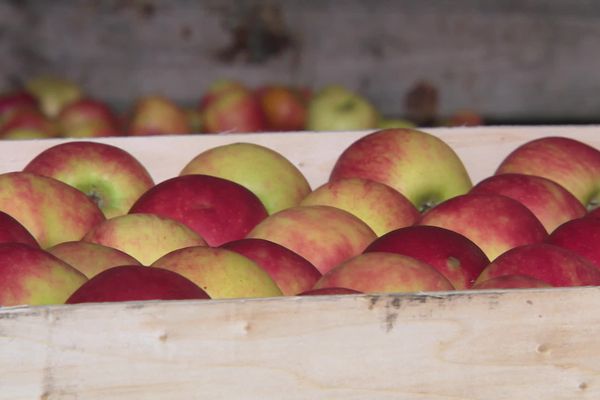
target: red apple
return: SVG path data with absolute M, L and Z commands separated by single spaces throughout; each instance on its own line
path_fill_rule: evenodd
M 256 90 L 255 92 L 266 119 L 266 129 L 270 131 L 299 131 L 305 129 L 308 104 L 303 94 L 293 87 L 282 85 L 267 85 Z
M 260 200 L 254 193 L 235 182 L 220 178 L 206 175 L 195 174 L 181 176 L 169 179 L 156 185 L 141 196 L 131 208 L 130 213 L 150 213 L 165 217 L 171 218 L 185 224 L 202 236 L 210 246 L 217 246 L 230 241 L 244 238 L 248 232 L 267 216 L 267 212 Z
M 548 243 L 568 249 L 587 259 L 600 268 L 600 219 L 592 217 L 584 217 L 565 222 L 554 230 L 547 239 Z
M 24 91 L 14 91 L 16 92 L 11 92 L 0 94 L 0 128 L 4 122 L 9 118 L 11 114 L 17 110 L 22 109 L 39 110 L 37 100 L 30 94 Z
M 44 138 L 57 136 L 59 132 L 54 122 L 49 119 L 41 113 L 38 109 L 32 108 L 19 108 L 9 114 L 0 127 L 0 138 L 15 138 L 15 131 L 21 131 L 25 130 L 37 132 L 38 136 Z
M 552 287 L 552 285 L 535 278 L 529 276 L 517 274 L 507 275 L 499 276 L 483 281 L 479 282 L 472 287 L 473 290 L 494 289 L 508 289 L 531 288 L 545 288 Z
M 271 215 L 257 225 L 246 237 L 251 238 L 256 238 L 268 240 L 279 244 L 291 250 L 305 258 L 310 262 L 323 274 L 341 262 L 360 253 L 377 237 L 368 225 L 353 215 L 340 209 L 329 206 L 298 206 L 286 209 Z
M 454 289 L 450 282 L 432 266 L 411 257 L 392 253 L 374 252 L 359 255 L 343 262 L 323 275 L 321 279 L 315 284 L 315 289 L 331 287 L 340 287 L 352 289 L 364 293 L 408 292 L 429 291 L 442 291 Z
M 191 132 L 187 114 L 183 108 L 179 106 L 169 99 L 160 95 L 148 95 L 139 98 L 135 103 L 129 119 L 129 124 L 128 133 L 133 136 L 150 135 L 166 135 L 187 134 Z
M 474 126 L 479 126 L 484 125 L 484 120 L 482 116 L 478 113 L 472 110 L 464 109 L 465 110 L 460 110 L 451 115 L 449 119 L 446 121 L 446 125 L 453 127 Z
M 469 288 L 474 282 L 482 271 L 489 263 L 489 259 L 479 247 L 466 237 L 456 232 L 436 226 L 419 225 L 402 228 L 388 233 L 378 238 L 367 247 L 364 253 L 375 252 L 390 252 L 409 256 L 424 262 L 432 266 L 449 280 L 457 290 Z
M 210 299 L 207 293 L 190 280 L 177 273 L 161 268 L 152 268 L 136 265 L 120 265 L 103 271 L 86 282 L 67 299 L 66 304 L 72 304 L 98 302 L 140 301 L 153 300 L 175 300 Z
M 284 295 L 295 295 L 301 292 L 311 289 L 319 278 L 321 277 L 321 273 L 306 259 L 292 251 L 280 245 L 270 241 L 262 239 L 257 239 L 247 238 L 223 244 L 219 247 L 236 252 L 254 261 L 268 273 L 281 290 Z
M 358 294 L 363 293 L 353 289 L 337 287 L 326 287 L 328 288 L 312 289 L 296 294 L 299 296 L 309 296 L 330 295 L 335 295 Z
M 529 209 L 519 202 L 506 196 L 494 194 L 478 194 L 473 193 L 454 197 L 447 200 L 423 214 L 418 224 L 438 226 L 457 232 L 468 238 L 481 248 L 489 259 L 493 260 L 499 255 L 511 248 L 522 245 L 540 242 L 546 239 L 547 233 L 543 225 Z
M 536 243 L 512 248 L 501 255 L 485 268 L 478 278 L 476 282 L 478 284 L 492 278 L 507 275 L 525 275 L 557 287 L 572 286 L 600 285 L 600 270 L 591 262 L 572 251 L 548 243 Z
M 218 79 L 211 83 L 207 90 L 203 95 L 200 100 L 198 107 L 199 111 L 203 113 L 208 105 L 214 101 L 215 99 L 224 94 L 236 91 L 249 91 L 249 89 L 242 83 L 236 80 L 230 79 Z
M 116 136 L 122 134 L 119 120 L 115 113 L 106 103 L 90 98 L 82 98 L 65 106 L 61 111 L 57 117 L 58 128 L 61 136 L 82 138 L 93 137 Z
M 7 213 L 0 211 L 0 243 L 11 243 L 15 242 L 29 245 L 33 247 L 39 248 L 39 245 L 33 236 L 20 222 Z
M 233 90 L 220 95 L 210 102 L 204 109 L 203 115 L 204 127 L 204 131 L 210 133 L 238 133 L 261 132 L 266 130 L 266 123 L 264 114 L 258 101 L 254 95 L 250 90 Z

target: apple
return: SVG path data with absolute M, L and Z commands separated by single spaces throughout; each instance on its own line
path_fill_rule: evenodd
M 39 110 L 37 100 L 30 94 L 24 91 L 15 91 L 11 92 L 0 94 L 0 128 L 5 120 L 9 118 L 11 114 L 17 110 L 24 109 L 28 109 Z
M 437 226 L 458 232 L 473 241 L 487 256 L 492 261 L 499 255 L 512 248 L 522 245 L 541 242 L 545 240 L 548 235 L 543 225 L 529 209 L 518 201 L 506 196 L 495 194 L 483 194 L 469 193 L 446 200 L 423 214 L 418 224 Z
M 96 302 L 142 301 L 151 300 L 177 300 L 210 299 L 208 294 L 188 279 L 177 273 L 161 268 L 152 268 L 136 265 L 122 265 L 113 267 L 101 272 L 86 282 L 67 299 L 66 304 L 74 304 Z
M 538 176 L 513 173 L 504 174 L 491 176 L 479 182 L 471 189 L 471 193 L 493 194 L 494 193 L 510 197 L 520 202 L 533 212 L 544 226 L 548 232 L 552 232 L 556 227 L 569 220 L 582 217 L 586 214 L 586 209 L 576 197 L 559 184 L 546 178 Z
M 66 137 L 83 138 L 113 136 L 122 135 L 119 119 L 112 109 L 106 103 L 90 98 L 82 98 L 65 106 L 58 115 L 56 119 L 61 136 Z
M 10 215 L 0 210 L 0 243 L 9 243 L 14 242 L 26 244 L 33 247 L 39 248 L 39 245 L 33 236 L 21 223 Z
M 136 259 L 122 251 L 114 248 L 95 243 L 86 242 L 81 240 L 60 243 L 45 250 L 82 272 L 87 278 L 91 278 L 101 272 L 113 267 L 123 265 L 142 265 Z
M 329 206 L 296 206 L 278 212 L 269 216 L 253 228 L 246 237 L 264 239 L 280 244 L 308 260 L 323 274 L 341 262 L 360 253 L 377 237 L 369 226 L 358 218 L 343 210 Z
M 52 118 L 56 117 L 65 106 L 77 100 L 83 96 L 83 92 L 79 85 L 70 81 L 59 77 L 46 75 L 40 75 L 28 80 L 24 85 L 26 90 L 37 99 L 41 110 L 47 117 Z
M 81 191 L 97 204 L 107 218 L 126 214 L 137 199 L 154 185 L 154 181 L 144 166 L 130 153 L 116 146 L 93 141 L 72 141 L 58 144 L 50 147 L 41 152 L 24 167 L 24 171 L 53 178 L 63 182 Z
M 591 210 L 590 211 L 589 209 L 585 216 L 586 217 L 595 218 L 599 218 L 600 216 L 600 208 L 595 208 Z
M 326 183 L 311 192 L 301 201 L 299 205 L 323 205 L 336 207 L 349 212 L 362 220 L 379 236 L 396 229 L 414 224 L 420 218 L 420 213 L 416 208 L 404 195 L 392 188 L 382 183 L 360 178 L 348 178 Z
M 271 131 L 300 131 L 305 129 L 308 104 L 304 95 L 294 87 L 282 85 L 268 85 L 255 90 L 255 92 L 266 119 L 266 130 Z
M 536 243 L 516 247 L 505 252 L 489 264 L 482 272 L 476 281 L 476 285 L 489 279 L 506 275 L 525 275 L 544 282 L 556 287 L 573 286 L 600 285 L 600 269 L 587 259 L 570 250 L 546 243 Z
M 223 244 L 220 247 L 240 254 L 252 260 L 265 270 L 278 286 L 284 295 L 294 295 L 312 288 L 316 282 L 321 276 L 320 272 L 307 260 L 296 253 L 276 243 L 267 240 L 261 239 L 246 238 Z
M 22 131 L 30 131 L 29 135 L 32 136 L 30 132 L 35 132 L 35 136 L 43 138 L 56 137 L 59 132 L 54 122 L 49 119 L 37 109 L 33 108 L 19 108 L 10 113 L 3 122 L 0 128 L 0 138 L 8 138 L 15 139 L 25 136 Z
M 201 112 L 193 108 L 185 108 L 184 110 L 186 114 L 191 133 L 201 133 L 203 130 L 203 117 Z
M 377 128 L 379 121 L 379 114 L 374 105 L 369 102 L 366 98 L 354 92 L 339 85 L 328 85 L 320 90 L 312 97 L 308 107 L 308 112 L 306 125 L 308 130 L 315 131 L 347 131 L 373 129 Z
M 0 307 L 23 305 L 40 305 L 63 304 L 72 293 L 87 281 L 87 277 L 71 266 L 55 257 L 46 251 L 26 244 L 13 242 L 13 243 L 0 243 Z
M 211 246 L 217 246 L 230 241 L 244 238 L 246 234 L 268 215 L 266 210 L 259 198 L 248 189 L 230 180 L 207 175 L 193 174 L 168 179 L 156 185 L 144 193 L 134 204 L 131 208 L 130 213 L 149 213 L 174 219 L 188 226 L 200 235 Z
M 405 255 L 422 261 L 432 266 L 449 280 L 458 291 L 470 287 L 490 261 L 483 251 L 468 238 L 456 232 L 441 227 L 425 225 L 415 225 L 392 231 L 376 239 L 365 249 L 364 253 L 375 252 L 387 252 Z
M 331 295 L 335 295 L 358 294 L 362 294 L 362 292 L 357 291 L 357 290 L 339 287 L 328 287 L 324 288 L 316 289 L 312 289 L 296 294 L 299 296 L 310 296 Z
M 5 140 L 23 140 L 40 139 L 44 139 L 49 137 L 47 133 L 42 130 L 34 128 L 21 127 L 17 127 L 6 132 L 0 135 L 0 139 Z
M 267 147 L 256 144 L 242 142 L 216 146 L 200 153 L 187 163 L 179 175 L 202 174 L 214 176 L 235 182 L 243 186 L 255 194 L 261 201 L 269 214 L 297 205 L 312 190 L 306 178 L 297 167 L 281 154 Z
M 233 251 L 221 248 L 215 248 L 200 246 L 193 246 L 173 251 L 157 260 L 151 265 L 152 269 L 156 267 L 163 268 L 179 273 L 192 281 L 209 294 L 212 299 L 237 298 L 273 297 L 282 295 L 281 290 L 267 272 L 256 263 L 248 258 Z
M 211 83 L 206 91 L 201 98 L 198 106 L 198 110 L 203 114 L 207 106 L 220 96 L 224 94 L 236 91 L 244 91 L 246 92 L 250 90 L 242 83 L 238 81 L 233 79 L 222 78 L 216 80 Z
M 179 106 L 169 99 L 161 95 L 146 95 L 137 99 L 130 114 L 128 124 L 128 134 L 133 136 L 152 135 L 166 135 L 189 134 L 191 130 L 188 120 L 188 116 L 183 108 Z
M 411 257 L 393 253 L 373 252 L 359 255 L 345 261 L 329 271 L 315 284 L 315 289 L 331 287 L 340 287 L 352 289 L 364 293 L 384 293 L 430 291 L 443 291 L 454 290 L 452 284 L 432 266 Z
M 231 90 L 221 94 L 215 98 L 204 108 L 203 113 L 204 131 L 208 133 L 233 133 L 264 132 L 267 127 L 265 117 L 258 100 L 250 90 Z
M 453 114 L 445 121 L 445 125 L 453 127 L 472 126 L 479 126 L 484 125 L 484 120 L 482 116 L 478 113 L 472 110 L 466 109 L 457 111 Z
M 384 129 L 364 136 L 347 147 L 338 157 L 329 177 L 329 182 L 347 178 L 362 178 L 384 183 L 406 196 L 421 212 L 447 199 L 467 192 L 472 188 L 472 183 L 463 163 L 451 147 L 436 136 L 415 129 Z
M 548 243 L 568 249 L 591 261 L 595 265 L 600 269 L 600 219 L 587 216 L 586 217 L 574 219 L 566 222 L 555 229 L 548 237 L 547 242 Z
M 508 289 L 531 288 L 545 288 L 552 287 L 552 285 L 535 278 L 529 276 L 517 274 L 507 275 L 499 276 L 483 281 L 479 282 L 472 287 L 473 290 L 496 289 Z
M 407 119 L 397 118 L 384 118 L 382 117 L 379 121 L 377 128 L 380 129 L 406 128 L 417 128 L 417 125 L 411 121 Z
M 151 214 L 136 213 L 138 214 L 128 214 L 108 219 L 89 230 L 82 240 L 115 248 L 124 252 L 139 261 L 142 265 L 147 266 L 164 255 L 174 250 L 188 246 L 207 245 L 202 237 L 182 223 L 172 219 Z
M 572 193 L 585 206 L 590 209 L 600 204 L 600 150 L 575 139 L 552 136 L 548 136 L 527 142 L 518 147 L 502 160 L 494 174 L 519 173 L 544 177 L 556 182 Z
M 106 219 L 97 205 L 82 192 L 58 180 L 27 172 L 8 172 L 0 175 L 0 210 L 10 215 L 22 224 L 33 236 L 42 248 L 47 248 L 64 241 L 79 240 L 92 228 Z

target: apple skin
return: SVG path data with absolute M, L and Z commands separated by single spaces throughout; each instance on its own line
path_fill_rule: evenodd
M 109 219 L 91 229 L 82 240 L 115 248 L 124 252 L 139 261 L 142 265 L 147 266 L 167 253 L 180 248 L 206 244 L 202 237 L 184 224 L 175 220 L 157 215 L 137 213 L 120 216 Z
M 493 261 L 484 269 L 476 281 L 476 285 L 489 279 L 506 275 L 525 275 L 549 284 L 556 287 L 600 285 L 600 269 L 588 260 L 572 251 L 547 243 L 537 243 L 521 246 L 508 250 Z
M 464 109 L 465 110 L 460 110 L 451 115 L 449 119 L 446 121 L 445 125 L 452 127 L 479 126 L 484 125 L 484 118 L 478 113 L 472 110 Z
M 238 253 L 222 248 L 215 248 L 200 246 L 194 246 L 173 251 L 157 260 L 150 267 L 164 268 L 179 273 L 192 281 L 209 294 L 212 299 L 271 297 L 282 296 L 281 290 L 265 270 L 252 260 Z
M 336 295 L 357 294 L 361 294 L 363 293 L 353 289 L 338 287 L 326 287 L 328 288 L 312 289 L 297 294 L 297 296 L 310 296 L 331 295 Z
M 100 244 L 87 242 L 80 240 L 76 241 L 64 242 L 48 248 L 47 251 L 82 272 L 87 278 L 91 278 L 99 273 L 116 266 L 125 265 L 142 265 L 136 259 L 122 251 L 115 248 L 105 246 Z
M 267 272 L 286 296 L 295 295 L 301 292 L 311 289 L 317 281 L 322 275 L 309 261 L 292 251 L 276 243 L 262 239 L 258 239 L 246 238 L 224 244 L 219 247 L 236 252 L 254 261 Z
M 439 204 L 422 215 L 418 225 L 432 225 L 452 230 L 470 239 L 482 250 L 491 261 L 501 254 L 510 249 L 521 245 L 536 243 L 544 241 L 548 235 L 543 225 L 529 209 L 519 202 L 506 196 L 495 194 L 478 194 L 472 193 L 454 197 Z
M 64 137 L 83 138 L 96 137 L 117 136 L 123 134 L 118 118 L 112 109 L 105 103 L 95 99 L 89 98 L 82 98 L 64 107 L 56 118 L 60 135 Z
M 585 217 L 571 220 L 566 222 L 554 230 L 548 237 L 547 242 L 548 243 L 567 249 L 576 253 L 590 261 L 600 269 L 600 219 L 593 217 L 587 216 Z
M 243 83 L 233 79 L 229 79 L 223 78 L 215 80 L 211 83 L 206 91 L 201 98 L 198 106 L 198 110 L 203 114 L 208 105 L 214 101 L 215 99 L 224 94 L 236 91 L 250 91 Z
M 112 145 L 89 141 L 73 141 L 54 145 L 41 152 L 24 167 L 24 171 L 53 178 L 63 182 L 83 192 L 97 204 L 107 218 L 126 214 L 137 199 L 154 185 L 154 181 L 147 170 L 132 154 Z
M 572 193 L 587 208 L 591 208 L 600 203 L 600 151 L 595 148 L 575 139 L 551 136 L 530 141 L 520 146 L 513 151 L 501 162 L 496 171 L 496 175 L 507 173 L 518 173 L 541 176 L 556 182 Z
M 188 226 L 195 231 L 211 246 L 217 246 L 230 241 L 244 238 L 250 230 L 268 216 L 267 211 L 258 197 L 249 190 L 232 181 L 207 175 L 193 174 L 168 179 L 156 185 L 141 196 L 131 208 L 130 213 L 149 213 L 174 219 Z
M 533 212 L 544 226 L 548 232 L 552 232 L 556 227 L 567 221 L 584 216 L 587 212 L 585 207 L 573 194 L 557 183 L 546 178 L 538 176 L 513 173 L 504 174 L 491 176 L 479 182 L 471 189 L 470 193 L 490 194 L 494 193 L 510 197 L 520 202 Z
M 80 191 L 58 180 L 27 172 L 9 172 L 0 175 L 0 210 L 12 216 L 28 230 L 43 249 L 65 241 L 79 240 L 92 228 L 104 221 L 104 216 L 96 204 Z
M 55 76 L 45 75 L 40 75 L 32 78 L 25 82 L 24 86 L 27 92 L 34 96 L 37 100 L 41 110 L 48 118 L 55 118 L 65 106 L 83 97 L 83 92 L 80 86 L 72 81 Z
M 0 138 L 14 138 L 19 135 L 14 132 L 26 130 L 37 132 L 38 136 L 42 138 L 58 137 L 59 131 L 55 123 L 44 115 L 38 109 L 30 108 L 19 108 L 9 114 L 0 127 Z
M 304 206 L 319 205 L 333 206 L 349 212 L 363 221 L 379 236 L 396 229 L 412 225 L 419 219 L 420 213 L 416 208 L 404 195 L 392 188 L 382 183 L 360 178 L 349 178 L 326 183 L 311 192 L 299 204 Z
M 201 174 L 215 176 L 238 183 L 254 193 L 261 201 L 269 214 L 297 205 L 312 190 L 306 178 L 297 167 L 281 154 L 264 146 L 256 144 L 242 142 L 213 147 L 200 153 L 187 163 L 179 175 Z
M 24 91 L 14 91 L 0 94 L 0 128 L 4 122 L 14 111 L 25 108 L 28 109 L 39 109 L 37 101 L 32 95 Z
M 13 242 L 26 244 L 33 247 L 38 248 L 40 247 L 36 240 L 30 232 L 17 220 L 7 213 L 0 211 L 0 243 L 11 243 Z
M 315 285 L 315 289 L 330 287 L 340 287 L 352 289 L 364 293 L 384 293 L 430 291 L 441 291 L 454 290 L 452 284 L 432 266 L 414 258 L 395 253 L 373 252 L 359 255 L 343 262 L 326 273 Z
M 0 243 L 0 307 L 23 305 L 42 305 L 63 304 L 71 294 L 87 281 L 85 275 L 66 263 L 60 260 L 46 251 L 21 243 Z
M 279 132 L 292 131 L 300 131 L 305 129 L 306 124 L 308 104 L 304 95 L 294 87 L 282 85 L 268 85 L 255 90 L 255 94 L 264 113 L 266 122 L 266 130 Z
M 73 304 L 99 302 L 141 301 L 154 300 L 177 300 L 210 299 L 208 294 L 188 279 L 177 273 L 161 268 L 152 268 L 136 265 L 119 265 L 101 272 L 86 282 L 67 299 L 66 304 Z
M 536 288 L 548 288 L 553 286 L 540 280 L 529 276 L 517 274 L 509 275 L 498 276 L 478 283 L 472 287 L 473 290 L 496 289 L 513 289 Z
M 272 241 L 285 247 L 305 258 L 310 262 L 323 274 L 341 262 L 360 253 L 377 237 L 368 225 L 350 213 L 331 206 L 298 206 L 286 209 L 269 216 L 250 231 L 246 238 L 257 238 Z
M 368 179 L 386 184 L 405 195 L 421 212 L 449 198 L 466 193 L 471 189 L 472 183 L 463 163 L 450 146 L 436 136 L 413 129 L 385 129 L 363 136 L 344 150 L 338 158 L 330 174 L 329 182 L 347 178 L 359 178 Z
M 377 110 L 367 99 L 360 95 L 339 85 L 328 85 L 313 95 L 309 103 L 306 129 L 313 131 L 347 131 L 373 129 L 377 128 L 380 116 Z
M 468 238 L 456 232 L 441 227 L 424 225 L 418 225 L 398 229 L 376 239 L 365 249 L 364 253 L 377 252 L 387 252 L 405 255 L 422 261 L 432 266 L 449 280 L 457 290 L 470 288 L 482 271 L 491 262 L 482 250 Z
M 261 132 L 266 131 L 267 127 L 265 117 L 258 100 L 250 90 L 231 90 L 219 95 L 206 106 L 203 111 L 204 131 L 208 133 L 238 133 Z
M 381 118 L 378 124 L 377 129 L 386 129 L 405 128 L 409 128 L 413 129 L 418 127 L 416 124 L 406 119 L 396 118 Z
M 146 95 L 137 99 L 130 114 L 127 131 L 129 135 L 134 136 L 161 135 L 167 135 L 190 134 L 191 130 L 185 110 L 169 99 L 161 95 Z

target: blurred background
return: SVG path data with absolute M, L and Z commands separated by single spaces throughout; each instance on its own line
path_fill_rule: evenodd
M 419 124 L 434 124 L 465 110 L 479 115 L 486 124 L 594 123 L 600 121 L 600 56 L 600 8 L 596 1 L 540 0 L 367 1 L 355 0 L 217 0 L 141 0 L 67 1 L 5 0 L 0 3 L 0 89 L 4 94 L 23 86 L 31 78 L 42 75 L 58 76 L 75 82 L 86 94 L 103 100 L 119 110 L 127 110 L 141 95 L 160 94 L 183 106 L 194 107 L 216 80 L 233 79 L 253 88 L 275 84 L 293 85 L 315 91 L 334 83 L 366 97 L 385 117 L 409 119 Z

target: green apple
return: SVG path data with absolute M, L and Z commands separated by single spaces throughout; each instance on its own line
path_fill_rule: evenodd
M 330 131 L 361 130 L 377 128 L 379 121 L 379 114 L 375 107 L 364 97 L 339 85 L 331 85 L 323 88 L 313 96 L 309 104 L 307 123 L 307 129 L 314 131 Z

